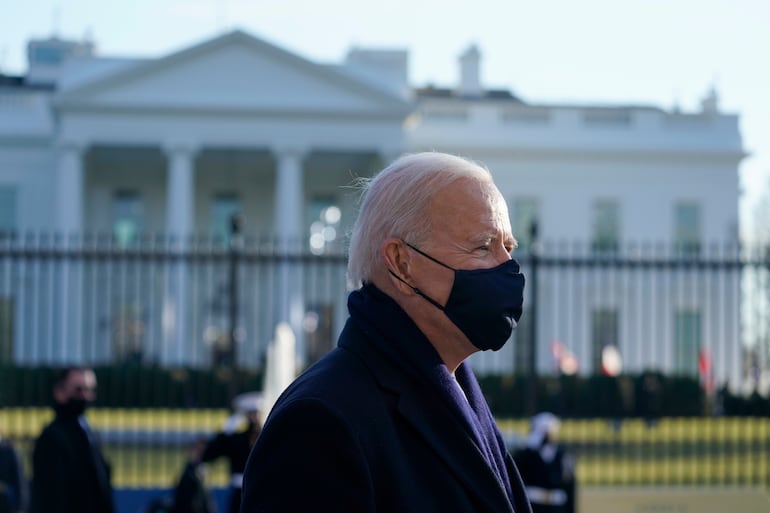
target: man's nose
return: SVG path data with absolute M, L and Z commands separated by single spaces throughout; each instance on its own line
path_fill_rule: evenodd
M 495 256 L 495 261 L 497 265 L 499 265 L 513 258 L 506 248 L 502 244 L 496 249 Z

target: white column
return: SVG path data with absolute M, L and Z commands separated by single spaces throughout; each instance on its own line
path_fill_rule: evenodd
M 166 228 L 168 236 L 176 239 L 180 244 L 188 238 L 192 233 L 194 206 L 194 162 L 196 151 L 192 145 L 178 144 L 165 146 L 168 164 L 166 204 Z
M 63 141 L 58 144 L 58 167 L 56 176 L 57 194 L 57 228 L 64 241 L 68 241 L 74 236 L 83 236 L 83 226 L 84 176 L 83 161 L 84 145 L 69 141 Z
M 297 244 L 302 240 L 302 214 L 304 210 L 303 183 L 303 160 L 305 152 L 295 148 L 285 148 L 275 152 L 276 156 L 276 179 L 274 217 L 274 228 L 276 240 L 282 249 L 297 249 L 302 246 Z
M 170 144 L 165 147 L 167 161 L 166 227 L 168 240 L 167 248 L 171 252 L 176 251 L 182 255 L 190 249 L 189 241 L 192 234 L 194 207 L 194 163 L 196 150 L 191 144 Z M 190 330 L 189 266 L 184 258 L 168 261 L 166 279 L 166 290 L 162 314 L 164 348 L 160 359 L 167 364 L 188 364 L 194 360 L 197 350 L 193 345 L 197 338 L 189 336 Z
M 58 156 L 57 172 L 55 179 L 57 196 L 55 229 L 62 238 L 64 250 L 77 249 L 79 240 L 84 236 L 83 216 L 84 206 L 84 173 L 83 156 L 85 147 L 82 143 L 71 141 L 61 141 L 57 144 Z M 55 346 L 58 350 L 49 356 L 54 362 L 83 362 L 84 357 L 82 335 L 82 285 L 80 261 L 66 259 L 58 260 L 59 270 L 59 280 L 58 311 L 59 319 L 57 331 L 58 340 Z
M 305 152 L 296 148 L 283 148 L 276 151 L 276 179 L 274 221 L 274 228 L 279 258 L 304 249 L 304 239 L 302 231 L 302 217 L 304 210 L 303 173 L 303 160 Z M 304 362 L 305 348 L 302 324 L 304 313 L 304 301 L 302 291 L 301 266 L 287 258 L 279 261 L 276 271 L 275 290 L 275 327 L 282 323 L 288 323 L 294 333 L 300 366 Z

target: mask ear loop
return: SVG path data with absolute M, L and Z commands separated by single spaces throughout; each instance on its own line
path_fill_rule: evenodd
M 421 255 L 438 264 L 452 271 L 457 271 L 453 268 L 431 256 L 416 247 L 405 241 L 402 238 L 401 240 L 404 244 L 415 251 Z
M 411 285 L 404 280 L 389 269 L 388 268 L 388 272 L 394 277 L 403 283 L 410 288 L 417 294 L 426 300 L 440 310 L 444 312 L 444 307 L 434 300 L 425 294 L 418 288 Z

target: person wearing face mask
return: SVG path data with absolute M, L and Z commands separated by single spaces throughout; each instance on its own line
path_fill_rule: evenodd
M 197 457 L 193 457 L 193 463 L 208 463 L 223 457 L 229 460 L 230 472 L 230 486 L 229 513 L 238 513 L 240 509 L 243 473 L 249 453 L 260 433 L 262 425 L 261 421 L 262 397 L 259 392 L 251 392 L 238 395 L 233 401 L 234 414 L 228 419 L 224 430 L 207 441 Z
M 30 513 L 115 513 L 110 476 L 110 468 L 103 456 L 94 433 L 84 415 L 87 408 L 96 398 L 96 378 L 92 369 L 80 367 L 67 367 L 56 374 L 53 390 L 53 408 L 56 416 L 43 430 L 35 442 L 33 452 Z
M 511 253 L 516 246 L 505 202 L 486 168 L 467 159 L 443 153 L 427 152 L 402 156 L 365 184 L 364 196 L 349 246 L 348 278 L 359 287 L 348 295 L 349 316 L 335 349 L 299 376 L 277 400 L 249 457 L 244 475 L 242 513 L 314 511 L 331 512 L 531 512 L 525 489 L 472 370 L 464 360 L 479 350 L 499 350 L 509 339 L 522 313 L 524 278 Z
M 558 434 L 561 424 L 560 420 L 550 412 L 542 412 L 531 418 L 531 429 L 526 445 L 514 453 L 514 460 L 521 472 L 534 513 L 575 513 L 575 487 L 574 458 L 558 440 Z

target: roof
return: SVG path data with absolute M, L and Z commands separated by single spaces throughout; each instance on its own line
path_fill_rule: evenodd
M 51 84 L 28 84 L 24 76 L 6 75 L 0 73 L 0 87 L 7 88 L 14 88 L 36 90 L 53 90 L 54 86 Z
M 486 89 L 481 96 L 466 96 L 458 95 L 455 89 L 447 88 L 439 88 L 432 85 L 429 85 L 424 87 L 416 88 L 415 93 L 418 98 L 455 98 L 459 100 L 506 100 L 518 103 L 524 103 L 522 100 L 508 90 L 504 89 Z

